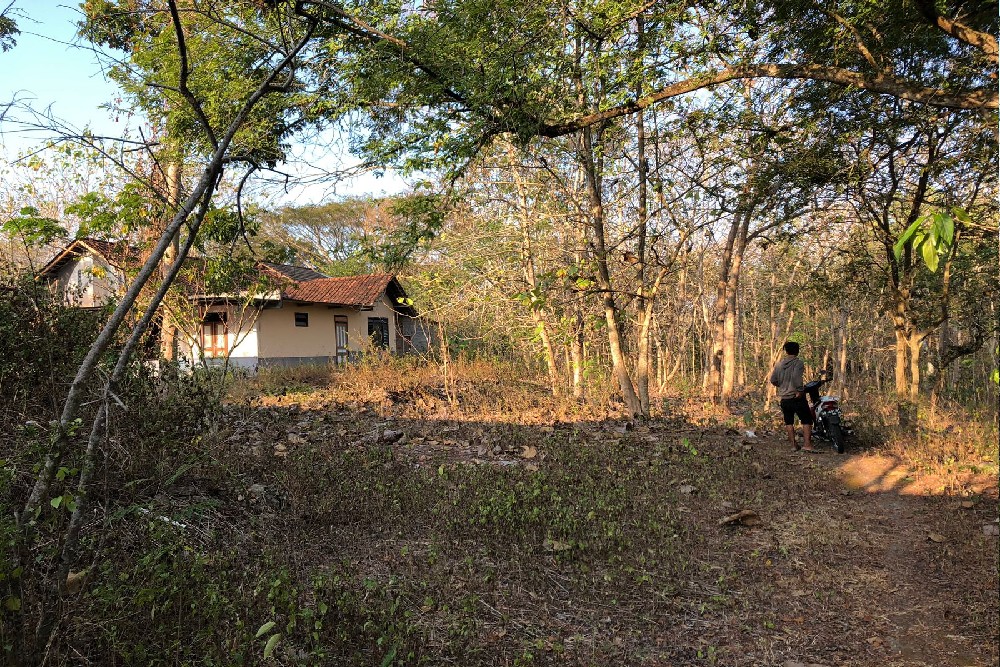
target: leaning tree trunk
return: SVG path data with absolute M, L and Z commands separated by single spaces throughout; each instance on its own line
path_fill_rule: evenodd
M 62 599 L 67 593 L 66 587 L 71 569 L 76 557 L 83 518 L 89 506 L 90 484 L 95 468 L 97 445 L 105 434 L 108 406 L 113 395 L 117 392 L 117 386 L 128 367 L 133 353 L 148 329 L 157 311 L 195 242 L 200 225 L 208 211 L 215 188 L 214 184 L 205 192 L 198 210 L 191 224 L 187 241 L 178 250 L 171 263 L 164 268 L 162 282 L 131 333 L 119 355 L 117 362 L 110 376 L 88 438 L 75 497 L 76 505 L 72 512 L 65 535 L 55 582 L 56 596 Z M 58 616 L 54 606 L 44 607 L 36 631 L 36 654 L 45 648 L 50 638 Z
M 221 136 L 217 136 L 209 126 L 204 126 L 206 134 L 210 135 L 213 151 L 201 175 L 191 192 L 181 205 L 89 350 L 69 387 L 59 420 L 54 424 L 52 437 L 34 484 L 16 521 L 22 535 L 21 552 L 29 552 L 34 540 L 37 516 L 73 433 L 77 430 L 84 397 L 92 385 L 99 363 L 112 344 L 121 326 L 134 307 L 140 294 L 156 271 L 179 231 L 206 196 L 210 197 L 227 161 L 227 153 L 235 135 L 243 126 L 251 111 L 264 96 L 277 90 L 275 81 L 311 38 L 314 27 L 311 22 L 306 32 L 247 99 Z M 29 665 L 42 656 L 58 620 L 60 604 L 56 608 L 44 610 L 35 634 L 34 652 L 24 661 Z M 179 14 L 172 1 L 169 5 L 182 57 L 182 62 L 186 63 Z M 196 107 L 198 102 L 186 87 L 187 70 L 182 67 L 180 78 L 180 91 Z M 203 205 L 197 212 L 197 220 L 191 226 L 199 225 L 208 209 Z M 170 281 L 164 281 L 159 289 L 164 293 L 169 289 Z M 196 108 L 199 118 L 206 118 L 200 108 Z M 57 590 L 61 591 L 64 582 L 57 582 Z M 129 357 L 125 357 L 120 363 L 127 363 Z

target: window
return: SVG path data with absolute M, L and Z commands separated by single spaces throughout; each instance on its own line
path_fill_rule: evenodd
M 294 312 L 295 327 L 308 327 L 308 313 L 300 312 Z
M 347 363 L 348 355 L 348 317 L 337 315 L 335 319 L 336 353 L 337 364 Z
M 224 357 L 228 351 L 228 334 L 225 313 L 212 312 L 206 314 L 202 323 L 201 338 L 201 348 L 205 357 Z
M 389 331 L 387 318 L 370 318 L 368 320 L 368 336 L 373 347 L 381 349 L 389 349 Z

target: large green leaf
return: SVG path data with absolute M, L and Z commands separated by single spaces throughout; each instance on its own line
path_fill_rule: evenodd
M 924 218 L 919 218 L 910 225 L 899 238 L 893 246 L 893 249 L 897 262 L 902 258 L 903 249 L 908 241 L 910 241 L 921 227 L 923 223 Z
M 921 252 L 925 263 L 930 271 L 934 273 L 937 269 L 938 263 L 938 254 L 936 245 L 928 239 L 926 239 L 921 245 Z
M 275 626 L 275 621 L 268 621 L 260 627 L 256 634 L 256 638 L 260 638 L 269 631 Z

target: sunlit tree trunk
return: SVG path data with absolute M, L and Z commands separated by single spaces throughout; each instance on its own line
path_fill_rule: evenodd
M 511 165 L 518 191 L 520 225 L 521 231 L 521 254 L 523 275 L 533 299 L 543 299 L 544 295 L 540 294 L 539 286 L 536 275 L 531 233 L 531 214 L 524 182 L 518 165 Z M 558 396 L 560 392 L 560 382 L 554 349 L 552 344 L 545 305 L 533 301 L 530 308 L 533 320 L 541 340 L 548 374 L 550 389 L 553 396 Z
M 590 208 L 589 213 L 589 225 L 597 273 L 597 285 L 600 290 L 603 310 L 607 328 L 609 351 L 612 363 L 612 372 L 619 385 L 624 403 L 629 414 L 634 417 L 641 414 L 641 409 L 625 356 L 622 339 L 619 309 L 617 305 L 609 269 L 605 227 L 605 218 L 599 161 L 599 157 L 595 153 L 594 130 L 587 128 L 581 132 L 581 160 L 584 170 L 585 180 Z
M 182 167 L 178 159 L 174 155 L 166 166 L 166 192 L 167 215 L 170 219 L 179 207 L 181 192 Z M 162 312 L 161 327 L 161 357 L 168 361 L 176 361 L 178 354 L 178 326 L 168 308 L 164 308 Z M 179 231 L 174 236 L 164 255 L 160 273 L 160 281 L 165 280 L 170 267 L 178 254 L 180 236 Z

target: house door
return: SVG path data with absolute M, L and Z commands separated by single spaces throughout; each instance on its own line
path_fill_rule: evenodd
M 368 334 L 371 344 L 374 349 L 389 349 L 389 330 L 387 318 L 382 318 L 370 317 L 368 320 Z
M 336 361 L 337 365 L 346 363 L 348 360 L 348 321 L 346 316 L 335 316 Z

